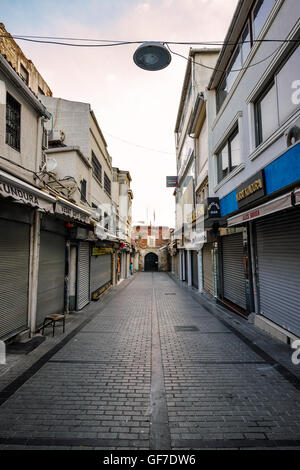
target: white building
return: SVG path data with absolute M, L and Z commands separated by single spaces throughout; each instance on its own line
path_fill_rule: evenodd
M 300 51 L 299 47 L 300 29 L 300 4 L 298 0 L 243 0 L 238 3 L 214 72 L 209 83 L 209 107 L 213 115 L 210 131 L 209 164 L 209 193 L 220 199 L 221 215 L 227 222 L 220 225 L 218 247 L 218 300 L 244 316 L 254 314 L 256 324 L 288 341 L 295 336 L 300 336 L 300 318 L 299 314 L 300 294 L 300 214 L 299 210 L 300 204 L 300 120 Z

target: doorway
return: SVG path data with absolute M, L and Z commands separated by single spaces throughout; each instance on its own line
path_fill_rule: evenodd
M 149 253 L 145 256 L 144 265 L 144 271 L 158 271 L 158 256 L 154 253 Z

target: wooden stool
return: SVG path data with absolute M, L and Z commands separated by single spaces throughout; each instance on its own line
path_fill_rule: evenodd
M 51 325 L 53 326 L 53 336 L 54 338 L 55 325 L 57 321 L 63 321 L 63 334 L 65 331 L 65 314 L 50 314 L 46 316 L 43 323 L 42 331 L 42 335 L 44 335 L 44 328 Z M 47 325 L 46 322 L 49 321 L 49 322 Z

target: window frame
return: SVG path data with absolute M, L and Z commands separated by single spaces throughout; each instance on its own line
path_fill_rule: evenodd
M 223 143 L 223 145 L 222 145 L 217 153 L 217 184 L 221 183 L 221 181 L 229 175 L 237 166 L 233 167 L 232 166 L 232 158 L 231 147 L 231 143 L 236 136 L 239 135 L 239 130 L 238 126 L 235 126 L 226 139 Z M 227 147 L 228 155 L 228 172 L 220 178 L 220 159 L 222 159 L 222 150 Z
M 93 151 L 91 156 L 92 158 L 92 169 L 93 175 L 97 180 L 100 184 L 102 187 L 102 166 L 98 159 Z M 99 175 L 98 173 L 99 170 Z M 100 173 L 100 178 L 99 176 Z
M 13 95 L 6 91 L 6 118 L 5 143 L 15 150 L 21 153 L 21 103 L 15 99 Z M 11 124 L 13 119 L 8 115 L 14 112 L 14 121 L 12 126 Z M 12 140 L 16 141 L 14 146 Z M 16 105 L 14 109 L 13 105 Z
M 111 181 L 109 177 L 108 176 L 104 170 L 104 189 L 107 193 L 110 197 L 111 195 Z M 109 182 L 109 185 L 107 185 L 107 182 Z

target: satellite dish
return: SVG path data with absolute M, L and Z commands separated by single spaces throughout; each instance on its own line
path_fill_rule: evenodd
M 160 70 L 166 67 L 170 64 L 171 60 L 171 55 L 169 51 L 162 43 L 156 42 L 145 42 L 139 46 L 135 52 L 133 58 L 134 61 L 137 66 L 145 70 L 152 71 Z
M 55 170 L 57 166 L 57 162 L 55 158 L 49 157 L 47 157 L 46 168 L 47 166 L 47 171 L 50 172 L 54 172 L 54 170 Z

